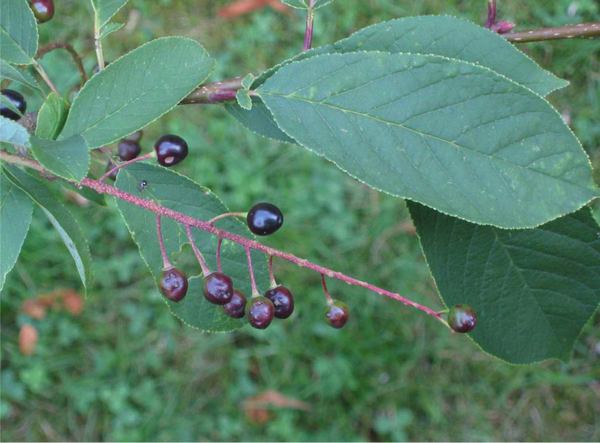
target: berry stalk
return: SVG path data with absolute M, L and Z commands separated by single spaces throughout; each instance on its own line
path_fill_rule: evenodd
M 157 213 L 156 220 L 156 225 L 158 241 L 162 259 L 163 263 L 163 269 L 167 269 L 172 268 L 172 264 L 171 264 L 167 254 L 164 242 L 162 231 L 162 226 L 161 215 Z
M 192 235 L 191 229 L 189 225 L 185 225 L 186 234 L 193 251 L 205 277 L 209 275 L 210 271 L 203 255 L 199 249 L 196 245 Z

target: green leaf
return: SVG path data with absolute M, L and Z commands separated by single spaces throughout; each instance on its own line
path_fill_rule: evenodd
M 30 145 L 30 138 L 29 134 L 25 128 L 18 123 L 10 119 L 5 118 L 0 116 L 0 142 L 10 143 L 15 145 L 29 147 Z
M 578 209 L 598 195 L 592 179 L 590 162 L 578 141 L 562 120 L 561 116 L 542 98 L 521 86 L 481 66 L 437 56 L 362 52 L 317 56 L 282 67 L 257 90 L 280 128 L 304 147 L 328 159 L 350 175 L 376 189 L 425 204 L 441 211 L 473 222 L 507 228 L 533 227 Z
M 95 17 L 96 25 L 99 29 L 106 25 L 117 12 L 126 4 L 128 0 L 90 0 L 95 13 Z
M 147 125 L 173 108 L 208 76 L 215 62 L 198 43 L 190 39 L 179 37 L 167 37 L 154 40 L 140 47 L 111 63 L 103 70 L 91 78 L 73 101 L 68 118 L 60 138 L 65 138 L 78 134 L 82 134 L 88 143 L 90 149 L 109 144 Z
M 52 140 L 56 138 L 62 129 L 66 120 L 68 112 L 68 103 L 59 95 L 53 92 L 47 96 L 38 113 L 37 123 L 35 132 L 37 137 Z
M 298 9 L 308 9 L 310 6 L 311 0 L 280 0 L 284 3 L 291 7 Z M 313 9 L 318 9 L 331 3 L 334 0 L 312 0 Z
M 39 86 L 34 78 L 26 72 L 18 69 L 12 66 L 5 61 L 0 58 L 0 79 L 6 79 L 20 83 L 26 86 L 35 90 L 39 90 Z
M 600 230 L 587 207 L 535 229 L 513 231 L 475 225 L 444 215 L 418 204 L 410 203 L 409 207 L 426 257 L 440 293 L 447 306 L 466 303 L 474 308 L 478 317 L 477 326 L 470 335 L 485 351 L 513 363 L 530 363 L 550 358 L 568 359 L 573 345 L 585 323 L 589 320 L 600 302 Z
M 112 33 L 117 31 L 124 27 L 124 23 L 107 23 L 102 29 L 101 31 L 100 38 L 103 39 L 105 38 Z
M 252 100 L 250 96 L 248 91 L 244 89 L 241 89 L 237 91 L 236 96 L 236 100 L 238 105 L 242 108 L 246 110 L 251 110 L 252 108 Z
M 244 76 L 241 82 L 242 87 L 246 90 L 249 90 L 251 87 L 255 79 L 255 77 L 252 73 L 248 73 L 248 74 Z
M 2 245 L 0 249 L 0 289 L 2 289 L 6 276 L 14 266 L 16 262 L 25 239 L 32 219 L 33 206 L 30 198 L 11 182 L 5 178 L 3 174 L 0 174 L 0 237 Z
M 87 242 L 80 227 L 68 210 L 48 188 L 46 184 L 32 175 L 12 166 L 5 166 L 5 173 L 9 180 L 17 186 L 28 195 L 33 201 L 39 205 L 61 237 L 63 241 L 74 261 L 80 278 L 85 288 L 91 279 L 91 259 Z
M 37 24 L 34 16 L 26 0 L 2 0 L 0 3 L 0 52 L 2 59 L 10 63 L 19 64 L 31 64 L 36 53 L 38 44 L 38 37 Z
M 246 110 L 236 104 L 226 104 L 225 107 L 227 111 L 248 129 L 259 135 L 279 141 L 289 143 L 297 143 L 293 139 L 283 132 L 276 124 L 270 112 L 262 101 L 257 97 L 252 97 L 252 110 Z
M 69 180 L 81 181 L 87 174 L 89 168 L 90 158 L 89 150 L 84 138 L 79 135 L 75 135 L 66 139 L 57 141 L 42 139 L 38 137 L 31 137 L 31 142 L 33 155 L 43 166 L 54 174 Z
M 229 211 L 214 194 L 185 177 L 164 168 L 147 164 L 138 163 L 130 165 L 119 172 L 116 185 L 120 189 L 141 198 L 150 199 L 164 206 L 202 220 L 207 220 Z M 173 313 L 189 325 L 206 331 L 223 331 L 235 329 L 245 324 L 225 316 L 220 308 L 207 302 L 199 289 L 200 279 L 191 281 L 187 296 L 179 303 L 166 301 Z M 161 277 L 162 261 L 158 243 L 154 213 L 122 201 L 118 200 L 117 205 L 149 269 L 156 281 Z M 249 296 L 251 292 L 245 252 L 241 246 L 225 240 L 223 244 L 222 255 L 224 272 L 231 276 L 236 287 Z M 187 240 L 184 228 L 173 220 L 162 218 L 162 230 L 166 248 L 171 260 L 175 262 Z M 215 237 L 203 231 L 192 229 L 196 245 L 201 249 L 211 269 L 215 269 L 215 254 L 217 241 Z M 253 252 L 253 262 L 258 284 L 265 291 L 268 284 L 268 275 L 265 258 L 262 254 Z M 224 219 L 218 226 L 230 232 L 251 237 L 245 225 L 234 219 Z M 193 256 L 190 249 L 186 247 L 185 254 L 188 259 Z M 194 269 L 200 274 L 199 266 L 195 265 Z M 139 186 L 144 179 L 146 186 Z

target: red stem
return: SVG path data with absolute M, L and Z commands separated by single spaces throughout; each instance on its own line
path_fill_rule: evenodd
M 310 0 L 309 6 L 307 9 L 307 14 L 305 32 L 303 50 L 304 51 L 311 49 L 312 45 L 313 34 L 314 22 L 314 0 Z
M 168 269 L 173 267 L 169 260 L 166 250 L 162 233 L 161 215 L 157 213 L 156 218 L 156 225 L 158 241 L 163 263 L 163 269 Z
M 488 0 L 488 12 L 487 19 L 485 25 L 486 28 L 490 28 L 494 25 L 496 21 L 497 9 L 496 0 Z
M 246 245 L 245 248 L 247 259 L 248 268 L 251 282 L 252 296 L 255 297 L 261 296 L 258 290 L 256 282 L 252 263 L 251 252 L 250 247 Z
M 216 252 L 216 256 L 217 268 L 218 272 L 222 272 L 221 253 L 222 244 L 223 240 L 220 236 L 218 239 L 218 240 Z
M 277 286 L 277 283 L 274 276 L 273 267 L 273 257 L 271 254 L 269 257 L 268 264 L 268 268 L 270 280 L 270 284 L 271 288 L 273 288 Z
M 187 237 L 193 251 L 205 277 L 210 274 L 210 270 L 203 255 L 199 249 L 196 245 L 192 235 L 191 228 L 189 225 L 184 225 L 185 227 Z
M 112 168 L 100 177 L 98 181 L 103 181 L 112 174 L 120 169 L 133 163 L 139 162 L 154 157 L 155 153 L 151 152 L 146 154 L 124 162 L 118 164 Z
M 330 294 L 327 287 L 326 283 L 325 276 L 324 274 L 321 274 L 321 281 L 323 290 L 326 298 L 329 305 L 333 304 L 333 299 Z

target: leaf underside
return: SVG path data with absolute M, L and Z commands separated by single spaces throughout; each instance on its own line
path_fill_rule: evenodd
M 202 220 L 207 220 L 228 211 L 221 201 L 207 189 L 200 186 L 189 179 L 167 169 L 146 164 L 133 164 L 119 172 L 116 184 L 118 188 L 142 198 L 151 199 L 164 206 Z M 243 321 L 231 319 L 222 313 L 222 308 L 211 304 L 206 301 L 199 288 L 201 279 L 191 280 L 187 296 L 181 301 L 177 303 L 166 301 L 173 313 L 188 325 L 207 331 L 226 331 L 235 329 L 244 325 Z M 161 277 L 162 263 L 157 237 L 155 217 L 154 213 L 119 200 L 117 205 L 149 269 L 156 281 Z M 248 296 L 251 292 L 247 263 L 244 248 L 224 239 L 222 253 L 223 269 L 233 280 L 236 288 Z M 172 259 L 178 255 L 187 241 L 184 227 L 170 219 L 163 218 L 162 223 L 163 236 L 168 254 Z M 216 269 L 215 258 L 217 239 L 204 231 L 192 229 L 195 242 L 205 256 L 211 270 Z M 254 252 L 252 256 L 258 285 L 264 290 L 268 287 L 268 274 L 264 255 Z M 249 236 L 247 228 L 237 220 L 227 219 L 219 222 L 219 227 L 233 233 Z M 194 266 L 197 273 L 201 273 L 199 266 Z M 192 254 L 191 250 L 186 248 L 185 254 Z M 142 181 L 146 182 L 145 187 L 139 187 Z
M 485 351 L 512 363 L 530 363 L 551 358 L 568 359 L 573 345 L 579 334 L 600 303 L 600 228 L 593 218 L 589 208 L 585 208 L 534 229 L 513 231 L 472 224 L 440 213 L 415 203 L 409 203 L 409 208 L 417 229 L 425 255 L 444 303 L 448 306 L 466 303 L 474 308 L 478 316 L 478 325 L 470 335 Z
M 0 115 L 0 142 L 8 143 L 21 146 L 29 147 L 30 143 L 30 136 L 26 129 L 22 125 L 10 119 L 5 118 Z

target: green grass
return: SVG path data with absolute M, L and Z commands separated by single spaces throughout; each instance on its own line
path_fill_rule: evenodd
M 20 258 L 2 293 L 2 390 L 0 408 L 3 440 L 600 440 L 599 384 L 600 374 L 600 319 L 597 315 L 578 340 L 571 363 L 553 361 L 531 366 L 510 366 L 483 353 L 465 336 L 452 335 L 424 315 L 359 289 L 332 282 L 330 290 L 350 305 L 352 318 L 345 330 L 332 330 L 323 323 L 323 300 L 317 276 L 278 261 L 276 274 L 296 293 L 297 311 L 291 319 L 260 332 L 246 328 L 231 334 L 207 335 L 183 326 L 169 314 L 120 218 L 111 206 L 82 208 L 71 204 L 91 242 L 95 276 L 82 316 L 73 317 L 62 311 L 52 311 L 41 321 L 31 321 L 19 311 L 23 300 L 60 287 L 80 287 L 70 256 L 42 214 L 38 211 Z M 285 229 L 265 242 L 358 277 L 406 293 L 431 306 L 440 305 L 416 238 L 400 229 L 409 216 L 402 201 L 369 190 L 324 161 L 296 147 L 274 143 L 250 134 L 217 106 L 181 107 L 147 128 L 143 143 L 147 150 L 158 135 L 166 131 L 182 134 L 191 144 L 191 156 L 179 169 L 215 191 L 234 211 L 261 199 L 278 203 L 286 215 Z M 259 71 L 295 53 L 302 43 L 303 19 L 299 14 L 284 16 L 267 9 L 229 23 L 213 17 L 224 1 L 133 1 L 117 18 L 126 21 L 132 8 L 140 12 L 140 22 L 133 31 L 120 31 L 108 39 L 105 50 L 108 61 L 154 37 L 179 33 L 198 39 L 219 62 L 212 79 Z M 570 113 L 575 131 L 598 167 L 600 160 L 600 83 L 596 41 L 566 41 L 526 46 L 526 50 L 544 66 L 573 83 L 551 98 L 560 111 Z M 339 0 L 318 14 L 315 33 L 316 45 L 334 41 L 363 26 L 394 17 L 425 13 L 449 13 L 482 22 L 485 2 L 423 0 L 418 2 Z M 567 15 L 571 1 L 527 2 L 501 1 L 502 15 L 526 28 L 600 19 L 600 12 L 594 0 L 578 1 L 574 15 Z M 88 66 L 94 65 L 89 15 L 83 1 L 61 1 L 54 21 L 41 27 L 41 40 L 69 40 L 85 53 Z M 275 409 L 266 423 L 252 423 L 243 412 L 242 401 L 270 388 L 311 405 L 308 411 Z M 37 352 L 28 358 L 18 353 L 18 327 L 29 321 L 41 332 Z M 57 53 L 53 65 L 66 61 Z

